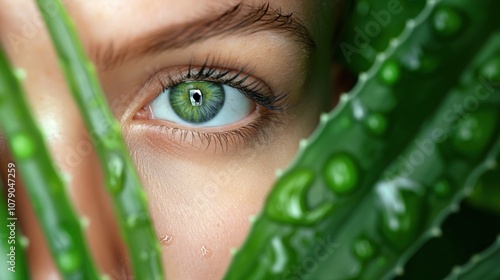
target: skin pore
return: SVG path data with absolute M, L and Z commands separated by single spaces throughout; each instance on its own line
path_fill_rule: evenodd
M 121 124 L 124 136 L 149 199 L 150 212 L 158 239 L 162 240 L 164 268 L 168 279 L 221 279 L 230 261 L 230 249 L 239 247 L 250 227 L 249 217 L 258 213 L 275 178 L 275 170 L 286 167 L 293 157 L 300 139 L 308 136 L 317 124 L 319 114 L 329 107 L 331 97 L 314 93 L 307 81 L 308 70 L 320 33 L 313 18 L 323 1 L 284 0 L 262 1 L 163 0 L 123 1 L 112 0 L 96 1 L 67 0 L 63 2 L 74 20 L 81 39 L 98 72 L 107 99 L 114 114 Z M 0 42 L 14 65 L 25 70 L 27 75 L 23 83 L 30 104 L 59 169 L 71 178 L 69 192 L 78 212 L 91 222 L 86 232 L 93 255 L 100 270 L 114 279 L 124 279 L 130 272 L 125 249 L 121 242 L 108 197 L 104 190 L 98 159 L 92 148 L 90 136 L 68 91 L 47 33 L 32 0 L 0 0 Z M 252 107 L 251 113 L 231 123 L 216 126 L 188 125 L 158 118 L 150 104 L 163 92 L 179 83 L 197 79 L 217 82 L 240 88 L 247 96 L 238 92 Z M 59 279 L 32 209 L 24 191 L 20 185 L 17 206 L 23 232 L 29 240 L 28 254 L 32 279 Z M 2 167 L 13 160 L 7 155 L 5 143 L 0 139 L 0 159 Z

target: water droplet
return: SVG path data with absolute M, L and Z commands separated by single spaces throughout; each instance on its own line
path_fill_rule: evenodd
M 359 174 L 358 173 L 358 169 L 352 158 L 350 156 L 343 154 L 338 154 L 329 159 L 326 165 L 323 173 L 326 184 L 337 194 L 345 194 L 350 192 L 357 186 Z
M 165 246 L 167 246 L 171 244 L 172 244 L 172 242 L 173 236 L 165 235 L 160 241 L 161 244 Z
M 454 147 L 464 155 L 474 157 L 479 155 L 487 146 L 496 126 L 497 120 L 497 113 L 492 110 L 484 110 L 473 112 L 467 115 L 457 124 L 457 128 L 452 137 Z
M 374 245 L 371 241 L 366 238 L 361 237 L 363 238 L 359 238 L 354 242 L 353 246 L 353 250 L 356 256 L 362 261 L 366 261 L 372 258 L 374 258 L 373 257 L 375 253 L 375 249 Z
M 277 169 L 275 172 L 275 176 L 278 178 L 280 178 L 283 174 L 284 173 L 282 169 Z
M 82 216 L 80 219 L 80 225 L 81 225 L 83 229 L 87 229 L 89 227 L 90 221 L 86 216 Z
M 435 227 L 431 229 L 429 233 L 430 235 L 430 236 L 434 237 L 438 237 L 442 236 L 442 232 L 440 228 L 436 227 Z
M 404 268 L 401 266 L 397 266 L 394 270 L 394 274 L 397 276 L 402 276 L 404 273 Z
M 231 248 L 230 251 L 230 255 L 233 257 L 237 254 L 239 250 L 236 248 Z
M 21 159 L 25 159 L 30 157 L 34 155 L 36 148 L 36 144 L 27 134 L 23 133 L 18 133 L 13 136 L 12 139 L 11 143 L 12 147 L 12 151 L 15 157 Z
M 210 258 L 213 254 L 213 252 L 205 247 L 206 246 L 202 246 L 201 249 L 201 254 L 203 258 Z
M 130 227 L 138 227 L 147 224 L 149 220 L 149 215 L 146 213 L 140 213 L 142 214 L 133 215 L 129 216 L 126 222 L 127 226 Z
M 21 235 L 19 239 L 19 242 L 22 248 L 26 249 L 29 246 L 30 242 L 28 238 L 24 235 Z
M 140 259 L 143 261 L 147 261 L 149 258 L 149 253 L 148 255 L 147 251 L 142 251 L 140 254 Z
M 479 75 L 486 79 L 487 81 L 494 82 L 500 82 L 500 56 L 498 56 L 488 61 L 480 68 L 479 73 Z
M 441 179 L 434 185 L 433 190 L 436 195 L 443 198 L 448 196 L 449 195 L 451 191 L 451 187 L 449 182 L 447 180 L 443 179 Z
M 21 68 L 17 68 L 13 70 L 15 77 L 20 81 L 22 81 L 26 79 L 27 75 L 27 73 L 25 69 Z
M 254 215 L 251 215 L 250 217 L 249 215 L 249 221 L 252 225 L 256 220 L 258 218 Z
M 462 17 L 456 9 L 451 7 L 439 7 L 435 12 L 433 19 L 433 26 L 435 30 L 439 35 L 444 36 L 450 36 L 454 35 L 458 33 L 462 27 L 463 23 Z
M 365 124 L 369 131 L 376 135 L 381 135 L 385 133 L 387 126 L 387 120 L 383 115 L 379 114 L 370 114 L 365 120 Z
M 303 139 L 299 141 L 299 148 L 302 150 L 306 148 L 308 144 L 308 141 L 305 139 Z
M 62 171 L 61 175 L 63 182 L 66 186 L 70 184 L 72 180 L 72 176 L 71 173 L 63 172 Z
M 139 195 L 141 200 L 146 204 L 148 203 L 148 198 L 147 194 L 143 189 L 139 189 Z
M 404 186 L 394 185 L 390 186 L 389 183 L 382 192 L 381 186 L 376 188 L 378 193 L 385 192 L 382 197 L 383 201 L 383 208 L 381 212 L 381 230 L 384 237 L 397 249 L 401 250 L 405 248 L 413 242 L 417 235 L 419 226 L 422 216 L 422 206 L 423 200 L 420 194 L 416 193 L 415 190 L 408 189 Z
M 385 63 L 380 70 L 379 75 L 379 79 L 385 84 L 391 86 L 393 85 L 399 80 L 401 73 L 399 65 L 394 61 L 391 60 L 386 62 Z
M 452 273 L 456 275 L 461 274 L 462 270 L 462 268 L 458 266 L 454 266 L 452 269 Z
M 305 198 L 308 190 L 315 178 L 314 172 L 308 169 L 298 169 L 282 176 L 269 196 L 269 201 L 265 210 L 266 214 L 273 219 L 285 222 L 304 224 L 309 224 L 314 223 L 321 219 L 323 219 L 333 205 L 327 204 L 312 210 L 307 209 L 305 202 Z
M 359 99 L 354 99 L 352 103 L 352 109 L 353 115 L 356 120 L 360 120 L 364 118 L 366 114 L 366 109 Z
M 116 194 L 120 192 L 123 188 L 125 174 L 124 169 L 124 160 L 119 155 L 112 153 L 108 158 L 107 163 L 107 167 L 109 171 L 108 176 L 109 174 L 108 181 L 108 187 L 110 191 Z
M 279 274 L 283 273 L 285 268 L 288 261 L 289 256 L 287 253 L 286 249 L 286 245 L 283 241 L 281 236 L 275 236 L 271 241 L 272 252 L 271 265 L 272 265 L 271 270 L 274 274 Z
M 81 259 L 78 253 L 73 249 L 69 249 L 58 254 L 57 259 L 57 261 L 58 265 L 64 273 L 71 273 L 76 271 L 80 268 L 81 264 Z
M 345 129 L 346 128 L 350 127 L 352 123 L 351 118 L 347 116 L 342 116 L 344 117 L 341 117 L 339 121 L 340 127 Z

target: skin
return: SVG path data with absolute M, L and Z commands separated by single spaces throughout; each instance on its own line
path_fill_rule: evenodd
M 258 213 L 275 178 L 275 170 L 286 167 L 293 157 L 299 141 L 309 135 L 317 123 L 319 114 L 331 104 L 331 96 L 312 93 L 307 84 L 308 66 L 312 59 L 302 51 L 302 46 L 290 38 L 268 31 L 246 34 L 215 37 L 185 47 L 123 60 L 118 66 L 109 68 L 105 58 L 96 56 L 96 46 L 112 43 L 118 47 L 129 44 L 132 39 L 163 26 L 175 26 L 234 5 L 235 1 L 184 0 L 108 1 L 76 1 L 64 1 L 88 53 L 95 62 L 100 79 L 113 113 L 122 125 L 123 132 L 144 187 L 148 195 L 150 211 L 158 238 L 170 240 L 162 242 L 164 267 L 168 279 L 220 279 L 231 260 L 230 249 L 240 247 L 250 226 L 249 217 Z M 86 232 L 93 255 L 100 270 L 114 279 L 122 279 L 130 274 L 126 251 L 120 240 L 109 199 L 104 189 L 98 159 L 91 146 L 89 135 L 66 87 L 47 33 L 32 2 L 27 0 L 0 0 L 0 41 L 15 66 L 25 69 L 27 76 L 23 83 L 28 95 L 28 99 L 59 168 L 71 178 L 69 191 L 78 212 L 89 219 L 90 224 Z M 253 133 L 251 142 L 236 139 L 219 145 L 188 136 L 184 138 L 168 129 L 157 127 L 163 126 L 208 133 L 236 130 L 261 118 L 264 110 L 257 111 L 238 122 L 215 128 L 187 127 L 163 120 L 152 120 L 147 106 L 163 89 L 159 82 L 174 66 L 185 66 L 192 62 L 200 66 L 209 57 L 218 55 L 221 64 L 250 65 L 252 78 L 265 79 L 273 90 L 288 93 L 290 107 L 286 111 L 270 113 L 273 121 L 265 123 L 259 133 Z M 22 230 L 29 240 L 28 252 L 30 268 L 33 279 L 59 279 L 35 217 L 20 182 L 18 186 L 17 208 Z M 316 39 L 320 34 L 312 16 L 320 1 L 273 0 L 272 5 L 301 19 Z M 6 149 L 4 141 L 0 141 L 2 167 L 12 161 Z M 256 5 L 263 2 L 256 0 L 243 2 Z M 18 41 L 12 39 L 13 34 L 17 35 Z

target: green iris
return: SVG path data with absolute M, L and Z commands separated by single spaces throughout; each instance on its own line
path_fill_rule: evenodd
M 225 94 L 223 86 L 218 83 L 203 81 L 195 81 L 182 83 L 170 88 L 169 100 L 172 107 L 176 114 L 182 119 L 188 122 L 197 124 L 207 122 L 214 118 L 221 110 L 224 104 L 225 98 Z

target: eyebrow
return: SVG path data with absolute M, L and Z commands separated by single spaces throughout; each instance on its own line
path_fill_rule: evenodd
M 245 35 L 265 31 L 271 31 L 282 35 L 300 44 L 308 54 L 316 48 L 316 43 L 306 27 L 293 13 L 285 14 L 279 9 L 273 9 L 268 2 L 259 6 L 254 6 L 240 3 L 221 14 L 178 25 L 164 27 L 131 41 L 118 49 L 113 43 L 95 48 L 90 51 L 91 56 L 98 67 L 104 70 L 109 70 L 119 65 L 123 62 L 138 57 L 160 53 L 167 50 L 183 48 L 198 42 L 207 40 L 211 38 L 233 35 Z

